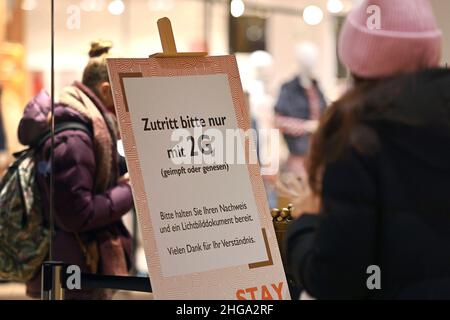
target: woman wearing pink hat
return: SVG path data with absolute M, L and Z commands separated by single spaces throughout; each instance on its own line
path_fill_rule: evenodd
M 310 173 L 308 187 L 304 187 L 297 199 L 298 218 L 289 230 L 287 243 L 289 264 L 299 283 L 311 296 L 321 299 L 450 299 L 450 70 L 438 68 L 441 56 L 441 35 L 428 0 L 366 0 L 350 14 L 344 26 L 339 43 L 339 56 L 354 76 L 354 87 L 328 109 L 312 142 L 308 165 Z M 374 18 L 380 23 L 370 23 Z

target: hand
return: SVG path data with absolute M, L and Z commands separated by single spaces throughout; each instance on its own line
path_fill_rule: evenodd
M 293 210 L 291 214 L 294 219 L 298 218 L 302 215 L 306 213 L 311 214 L 319 214 L 321 204 L 320 197 L 314 194 L 311 190 L 305 178 L 300 179 L 292 175 L 285 177 L 284 182 L 278 181 L 276 187 L 276 188 L 280 196 L 285 197 L 289 199 L 293 206 Z
M 304 214 L 319 214 L 320 210 L 321 202 L 319 197 L 311 192 L 309 189 L 304 195 L 298 197 L 297 201 L 293 201 L 293 210 L 291 214 L 293 219 L 297 219 Z
M 117 182 L 119 184 L 130 184 L 130 182 L 129 173 L 126 173 L 126 174 L 120 177 Z

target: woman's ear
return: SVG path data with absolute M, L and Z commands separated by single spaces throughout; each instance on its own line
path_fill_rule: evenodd
M 101 97 L 100 97 L 102 101 L 106 107 L 109 111 L 114 112 L 114 104 L 112 94 L 112 89 L 110 83 L 105 81 L 100 84 L 99 83 L 99 88 L 98 90 Z
M 105 81 L 105 82 L 100 83 L 99 89 L 100 95 L 103 97 L 101 98 L 106 100 L 106 99 L 111 93 L 111 88 L 110 83 Z

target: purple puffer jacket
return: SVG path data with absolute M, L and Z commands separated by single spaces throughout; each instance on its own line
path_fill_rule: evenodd
M 133 204 L 131 189 L 128 184 L 121 184 L 113 183 L 103 194 L 95 194 L 94 187 L 97 170 L 102 164 L 96 162 L 92 138 L 86 132 L 69 130 L 57 134 L 55 138 L 55 211 L 56 229 L 53 254 L 53 260 L 79 265 L 83 272 L 91 272 L 86 262 L 86 257 L 76 235 L 86 244 L 96 240 L 100 253 L 99 273 L 116 274 L 115 269 L 117 264 L 112 255 L 117 255 L 117 250 L 107 251 L 112 247 L 119 248 L 125 256 L 128 269 L 130 265 L 131 242 L 130 236 L 121 219 L 124 214 L 131 210 Z M 25 145 L 30 145 L 48 129 L 48 121 L 50 109 L 50 100 L 47 94 L 42 92 L 31 101 L 26 108 L 18 130 L 20 142 Z M 55 110 L 56 123 L 71 121 L 81 122 L 89 126 L 93 125 L 87 118 L 74 110 L 63 105 L 56 105 Z M 49 205 L 48 178 L 38 172 L 38 181 L 41 191 L 45 215 L 48 220 Z M 40 297 L 40 273 L 35 278 L 27 283 L 27 294 L 36 298 Z M 90 98 L 103 115 L 107 114 L 105 109 L 91 91 L 79 83 L 73 84 Z M 49 158 L 50 144 L 50 138 L 42 148 L 38 156 L 38 161 Z M 69 293 L 69 298 L 94 298 L 94 292 L 82 291 L 75 293 Z M 118 171 L 117 156 L 114 155 L 111 176 L 115 177 Z

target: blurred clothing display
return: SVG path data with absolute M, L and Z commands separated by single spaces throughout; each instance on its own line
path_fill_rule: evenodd
M 8 147 L 7 143 L 7 139 L 5 130 L 3 112 L 4 112 L 2 100 L 3 93 L 3 89 L 1 83 L 0 85 L 0 177 L 2 177 L 6 171 L 11 161 L 11 157 L 8 153 L 7 147 Z
M 0 43 L 0 83 L 3 87 L 2 102 L 2 114 L 7 120 L 3 122 L 3 127 L 5 134 L 6 146 L 10 154 L 20 151 L 23 147 L 18 140 L 17 135 L 17 128 L 23 112 L 23 108 L 27 101 L 27 82 L 28 78 L 27 71 L 25 67 L 25 49 L 23 45 L 12 43 Z
M 2 152 L 6 151 L 7 146 L 6 142 L 6 138 L 4 129 L 3 120 L 3 106 L 2 102 L 3 88 L 1 84 L 0 85 L 0 152 Z
M 312 81 L 311 86 L 306 88 L 302 86 L 300 76 L 284 84 L 281 89 L 280 95 L 275 107 L 276 117 L 276 127 L 280 129 L 288 146 L 290 154 L 287 165 L 289 170 L 299 176 L 304 176 L 304 159 L 309 149 L 311 136 L 317 125 L 318 120 L 326 108 L 326 102 L 323 94 L 316 81 Z
M 280 155 L 277 149 L 273 148 L 273 141 L 271 141 L 271 130 L 274 129 L 274 97 L 271 88 L 274 74 L 273 65 L 273 59 L 272 55 L 265 51 L 256 51 L 251 54 L 249 59 L 252 70 L 252 79 L 248 85 L 249 103 L 252 121 L 252 128 L 256 130 L 257 136 L 257 146 L 256 147 L 259 161 L 262 168 L 276 166 L 279 162 Z M 273 208 L 277 206 L 277 197 L 274 188 L 274 183 L 276 180 L 276 174 L 266 175 L 263 176 L 269 206 Z

